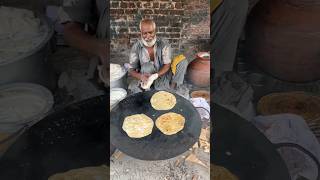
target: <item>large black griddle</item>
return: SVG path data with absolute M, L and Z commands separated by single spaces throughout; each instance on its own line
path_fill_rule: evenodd
M 132 94 L 117 104 L 111 111 L 110 124 L 110 137 L 111 143 L 121 151 L 135 158 L 143 160 L 162 160 L 172 158 L 187 151 L 191 147 L 195 144 L 199 137 L 201 129 L 201 121 L 200 116 L 197 111 L 188 100 L 176 94 L 175 95 L 177 102 L 173 109 L 165 111 L 160 111 L 156 110 L 151 106 L 150 101 L 153 94 L 157 92 L 156 90 Z M 135 114 L 143 113 L 150 117 L 155 121 L 157 117 L 168 112 L 175 112 L 182 115 L 186 118 L 184 129 L 176 134 L 169 136 L 165 135 L 154 126 L 152 133 L 148 136 L 141 138 L 131 138 L 123 131 L 122 126 L 125 117 Z
M 109 135 L 108 137 L 109 130 L 107 118 L 108 104 L 107 96 L 100 96 L 83 101 L 70 106 L 64 109 L 58 110 L 30 128 L 13 144 L 3 156 L 0 161 L 0 180 L 46 180 L 50 176 L 56 173 L 89 166 L 96 166 L 109 163 Z
M 272 144 L 256 127 L 236 114 L 219 105 L 215 104 L 213 106 L 213 121 L 211 137 L 212 139 L 211 153 L 212 155 L 211 162 L 217 165 L 220 165 L 227 168 L 242 180 L 290 180 L 290 176 L 287 168 L 277 149 L 285 147 L 295 148 L 295 149 L 305 153 L 315 161 L 318 167 L 318 179 L 320 179 L 319 172 L 319 162 L 315 156 L 299 145 L 290 143 Z

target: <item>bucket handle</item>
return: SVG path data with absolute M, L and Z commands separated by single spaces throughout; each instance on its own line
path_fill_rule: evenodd
M 294 148 L 302 152 L 307 155 L 316 163 L 318 171 L 317 174 L 317 180 L 320 180 L 320 163 L 316 156 L 312 153 L 303 147 L 297 144 L 293 143 L 277 143 L 273 144 L 275 145 L 277 149 L 279 149 L 285 147 L 289 147 Z

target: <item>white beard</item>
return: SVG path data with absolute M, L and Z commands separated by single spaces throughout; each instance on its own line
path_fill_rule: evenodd
M 142 43 L 146 46 L 149 47 L 153 47 L 155 45 L 156 41 L 156 35 L 153 40 L 149 42 L 145 41 L 141 36 Z

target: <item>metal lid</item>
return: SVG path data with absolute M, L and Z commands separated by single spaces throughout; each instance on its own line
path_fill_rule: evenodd
M 34 123 L 40 120 L 45 117 L 52 107 L 54 102 L 52 94 L 48 89 L 40 85 L 28 83 L 15 83 L 11 84 L 0 86 L 0 131 L 5 132 L 9 131 L 12 132 L 28 124 Z
M 110 107 L 112 108 L 119 102 L 124 99 L 127 95 L 127 91 L 125 89 L 121 88 L 111 88 L 110 91 Z M 113 96 L 114 93 L 118 93 L 117 92 L 123 93 L 124 94 L 120 97 L 117 97 L 119 98 Z

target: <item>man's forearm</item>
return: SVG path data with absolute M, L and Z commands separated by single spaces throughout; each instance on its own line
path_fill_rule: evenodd
M 107 51 L 106 42 L 101 41 L 89 34 L 83 30 L 80 24 L 76 23 L 68 23 L 64 25 L 64 29 L 65 37 L 66 41 L 72 46 L 86 52 L 100 57 L 101 58 L 106 58 L 107 54 Z
M 129 74 L 130 76 L 140 80 L 141 76 L 141 74 L 136 71 L 132 69 L 130 71 L 129 69 Z
M 166 64 L 159 70 L 158 75 L 159 77 L 167 73 L 170 68 L 170 64 Z

